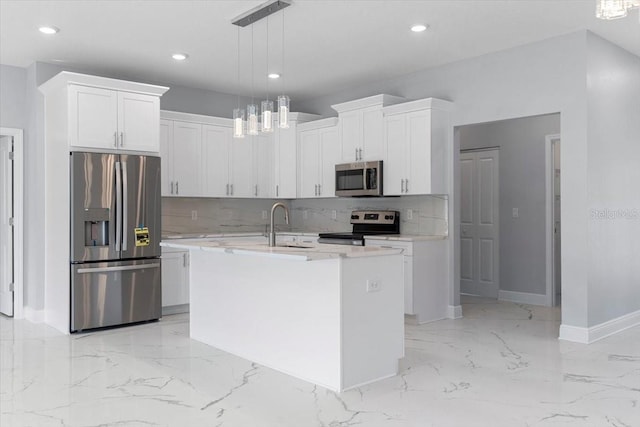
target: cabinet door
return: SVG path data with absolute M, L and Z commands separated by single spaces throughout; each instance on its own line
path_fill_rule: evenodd
M 335 197 L 335 166 L 338 161 L 339 153 L 338 131 L 335 126 L 330 128 L 320 129 L 319 136 L 321 152 L 320 159 L 320 176 L 319 181 L 320 185 L 318 194 L 322 197 Z
M 188 257 L 189 255 L 187 251 L 172 252 L 167 252 L 163 249 L 162 260 L 162 306 L 165 307 L 187 304 L 189 303 L 189 286 Z
M 231 169 L 230 196 L 243 198 L 250 197 L 254 197 L 255 190 L 254 185 L 253 149 L 254 137 L 248 136 L 242 139 L 237 139 L 232 142 Z
M 297 166 L 297 159 L 296 133 L 295 126 L 288 129 L 276 129 L 274 149 L 275 169 L 274 173 L 275 181 L 274 197 L 279 198 L 287 198 L 292 199 L 296 198 Z
M 383 114 L 380 107 L 371 107 L 362 111 L 362 149 L 361 160 L 386 160 L 384 150 L 384 129 Z
M 118 148 L 118 104 L 117 91 L 74 85 L 69 85 L 69 142 L 70 146 L 113 150 Z
M 118 129 L 120 141 L 119 148 L 125 150 L 159 153 L 159 122 L 160 106 L 159 97 L 155 96 L 135 93 L 122 92 L 118 92 Z
M 203 195 L 210 197 L 223 197 L 227 196 L 229 191 L 230 155 L 231 145 L 233 142 L 231 128 L 219 126 L 207 125 L 203 125 L 203 137 L 202 146 L 203 166 L 202 164 Z
M 181 196 L 201 196 L 201 178 L 200 174 L 202 154 L 201 149 L 202 125 L 186 122 L 174 121 L 174 134 L 172 154 L 173 156 L 173 179 L 175 187 L 174 195 Z
M 406 120 L 403 114 L 384 117 L 384 134 L 387 152 L 386 156 L 386 160 L 383 165 L 383 174 L 384 184 L 383 191 L 384 195 L 402 195 L 404 190 L 404 182 L 407 173 L 406 166 L 407 151 L 406 132 Z
M 363 136 L 362 129 L 362 111 L 351 111 L 339 115 L 340 124 L 339 125 L 340 129 L 341 159 L 342 162 L 353 162 L 359 160 L 360 152 L 362 148 L 362 140 Z
M 407 158 L 409 172 L 405 190 L 405 194 L 431 194 L 431 141 L 430 137 L 431 127 L 431 116 L 429 110 L 410 112 L 406 115 L 407 131 L 406 139 L 408 147 Z
M 300 178 L 298 183 L 299 185 L 299 198 L 312 198 L 318 196 L 319 174 L 319 158 L 320 154 L 319 143 L 319 132 L 315 130 L 304 131 L 299 133 L 299 145 L 300 165 L 299 174 Z
M 253 150 L 254 178 L 254 197 L 267 198 L 273 197 L 273 182 L 274 160 L 273 152 L 274 134 L 263 134 L 255 138 Z
M 160 146 L 161 168 L 161 196 L 172 196 L 173 186 L 172 179 L 172 155 L 173 133 L 173 122 L 169 120 L 160 120 Z

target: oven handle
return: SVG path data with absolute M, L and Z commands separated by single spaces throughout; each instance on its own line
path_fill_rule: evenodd
M 83 274 L 86 273 L 116 272 L 123 271 L 140 270 L 150 268 L 159 268 L 161 263 L 151 263 L 149 264 L 144 264 L 128 266 L 101 267 L 85 268 L 81 268 L 77 270 L 77 273 Z

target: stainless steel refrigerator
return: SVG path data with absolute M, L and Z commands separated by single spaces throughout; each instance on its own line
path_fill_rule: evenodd
M 119 154 L 72 152 L 70 165 L 71 193 L 71 281 L 71 301 L 70 332 L 159 319 L 161 315 L 161 254 L 159 245 L 161 237 L 161 192 L 160 157 Z

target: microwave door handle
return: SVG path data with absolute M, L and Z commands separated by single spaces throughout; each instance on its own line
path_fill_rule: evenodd
M 115 205 L 116 215 L 115 250 L 118 252 L 120 252 L 122 229 L 122 192 L 121 171 L 120 162 L 115 162 L 115 173 L 116 201 L 116 207 Z
M 122 206 L 122 225 L 123 229 L 122 246 L 122 250 L 125 251 L 127 250 L 128 228 L 128 181 L 127 166 L 126 162 L 122 162 L 122 199 L 123 197 Z
M 368 190 L 369 188 L 367 177 L 368 173 L 368 169 L 365 165 L 365 167 L 363 167 L 363 175 L 362 173 L 363 179 L 363 190 Z

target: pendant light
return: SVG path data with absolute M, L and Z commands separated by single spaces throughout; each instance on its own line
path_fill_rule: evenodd
M 237 101 L 237 108 L 233 110 L 233 138 L 244 138 L 245 134 L 245 110 L 240 108 L 240 96 L 239 92 L 238 92 Z M 238 91 L 240 91 L 240 27 L 238 27 L 237 36 L 237 46 L 238 50 L 237 59 L 237 77 Z
M 266 76 L 266 89 L 267 91 L 266 100 L 262 101 L 261 106 L 261 131 L 265 133 L 269 133 L 273 132 L 273 102 L 269 100 L 269 79 L 268 75 L 269 71 L 269 19 L 267 16 L 266 33 L 266 70 L 265 74 Z
M 251 26 L 251 103 L 246 106 L 246 122 L 244 121 L 245 111 L 239 108 L 239 100 L 237 108 L 233 110 L 233 137 L 242 138 L 245 134 L 252 135 L 258 135 L 260 130 L 264 132 L 273 132 L 274 126 L 274 103 L 269 98 L 267 79 L 267 99 L 261 102 L 260 116 L 263 120 L 259 121 L 259 111 L 254 98 L 254 35 L 253 24 L 260 20 L 289 6 L 291 0 L 268 0 L 268 1 L 234 18 L 231 23 L 240 27 Z M 279 128 L 289 128 L 289 99 L 284 93 L 284 83 L 282 87 L 283 94 L 278 96 L 277 103 L 277 124 Z M 284 12 L 282 18 L 282 67 L 284 70 Z M 269 64 L 268 51 L 268 20 L 267 23 L 267 68 Z M 238 51 L 238 80 L 239 80 L 240 59 Z M 238 34 L 238 50 L 240 43 Z
M 257 106 L 254 102 L 254 35 L 253 26 L 252 24 L 251 39 L 251 99 L 252 97 L 251 104 L 247 105 L 247 134 L 250 135 L 254 135 L 254 136 L 259 134 L 258 129 L 258 111 Z
M 282 94 L 277 98 L 278 106 L 278 127 L 284 129 L 289 128 L 289 121 L 290 101 L 289 97 L 284 94 L 284 64 L 285 48 L 284 25 L 284 8 L 282 11 L 282 53 L 281 57 L 282 61 L 281 72 L 281 76 Z

